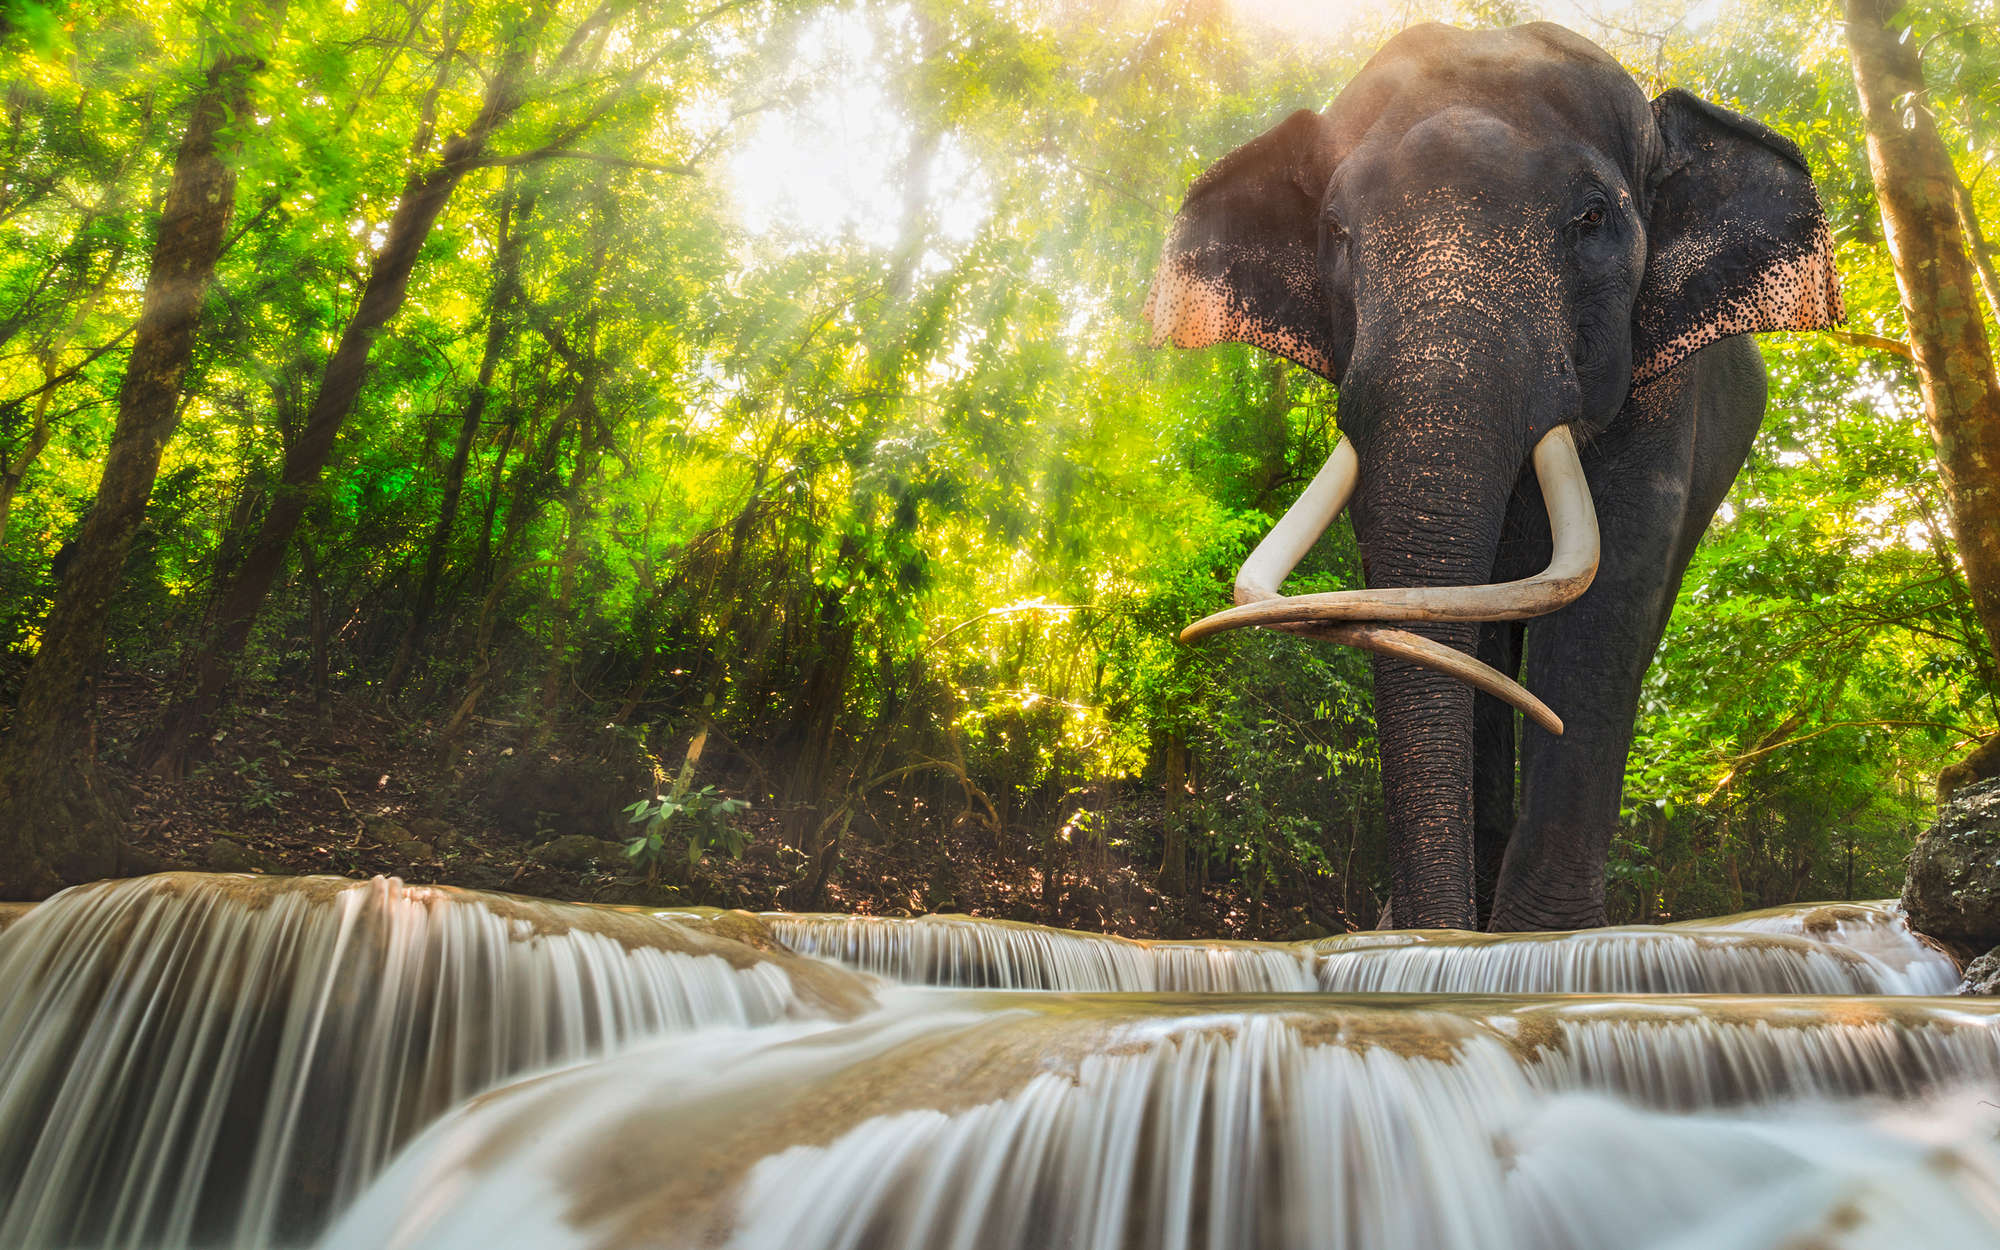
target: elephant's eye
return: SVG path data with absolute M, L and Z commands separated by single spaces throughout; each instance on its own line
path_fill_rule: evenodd
M 1574 232 L 1582 234 L 1592 233 L 1602 225 L 1606 215 L 1606 204 L 1600 199 L 1592 199 L 1570 223 L 1570 229 Z

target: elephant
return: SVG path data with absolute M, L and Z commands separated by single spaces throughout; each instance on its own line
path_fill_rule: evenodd
M 1267 349 L 1334 382 L 1341 440 L 1324 468 L 1242 567 L 1234 607 L 1189 627 L 1186 639 L 1244 625 L 1266 625 L 1370 649 L 1389 843 L 1390 913 L 1402 928 L 1578 929 L 1605 923 L 1605 874 L 1641 690 L 1695 546 L 1747 457 L 1767 404 L 1766 372 L 1751 333 L 1824 328 L 1846 319 L 1826 219 L 1801 150 L 1762 124 L 1674 88 L 1649 101 L 1631 75 L 1594 43 L 1558 25 L 1538 23 L 1494 31 L 1415 25 L 1386 42 L 1322 113 L 1302 109 L 1220 159 L 1192 184 L 1172 224 L 1145 309 L 1155 347 L 1241 342 Z M 1367 589 L 1284 597 L 1277 585 L 1349 504 Z

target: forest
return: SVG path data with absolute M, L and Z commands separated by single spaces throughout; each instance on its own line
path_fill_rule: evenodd
M 1945 773 L 2000 729 L 2000 527 L 1967 530 L 1978 497 L 2000 512 L 1963 448 L 2000 445 L 1992 347 L 2000 309 L 2000 8 L 1991 0 L 1929 0 L 1881 12 L 1915 88 L 1858 93 L 1851 24 L 1829 0 L 1355 1 L 531 0 L 5 0 L 0 55 L 0 898 L 165 867 L 406 877 L 567 899 L 899 914 L 962 912 L 1134 934 L 1301 938 L 1374 925 L 1389 893 L 1369 664 L 1360 653 L 1269 630 L 1183 645 L 1178 630 L 1229 602 L 1229 577 L 1338 440 L 1334 386 L 1253 346 L 1153 351 L 1140 311 L 1180 196 L 1211 162 L 1297 108 L 1320 109 L 1387 36 L 1422 19 L 1480 28 L 1549 17 L 1609 48 L 1651 94 L 1678 86 L 1769 124 L 1805 151 L 1829 219 L 1849 318 L 1841 329 L 1762 336 L 1772 401 L 1750 460 L 1696 554 L 1645 689 L 1609 871 L 1613 921 L 1655 921 L 1894 892 Z M 1870 107 L 1942 142 L 1950 201 L 1921 202 L 1972 277 L 1955 322 L 1908 313 L 1869 151 Z M 1360 560 L 1343 521 L 1291 580 L 1295 590 L 1359 585 Z M 1919 367 L 1948 330 L 1961 386 Z M 1954 398 L 1985 431 L 1937 415 Z

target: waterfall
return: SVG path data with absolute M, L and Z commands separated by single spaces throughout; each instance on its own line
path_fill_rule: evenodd
M 1314 985 L 1308 960 L 1296 947 L 1243 942 L 1144 942 L 1007 921 L 959 916 L 890 917 L 770 914 L 762 917 L 778 940 L 797 952 L 819 956 L 901 983 L 973 988 L 1068 991 L 1275 992 L 1312 989 Z
M 1819 905 L 1667 926 L 1562 934 L 1366 933 L 1301 943 L 1140 941 L 953 916 L 911 920 L 590 907 L 376 881 L 172 874 L 74 889 L 34 908 L 0 910 L 0 1246 L 8 1250 L 509 1250 L 737 1247 L 753 1250 L 1889 1250 L 2000 1245 L 2000 1001 L 1919 997 L 1951 982 L 1951 961 L 1911 934 L 1892 904 Z
M 1668 927 L 1676 931 L 1757 933 L 1809 939 L 1862 952 L 1902 977 L 1910 988 L 1896 992 L 1923 994 L 1952 994 L 1960 975 L 1951 959 L 1912 930 L 1897 899 L 1864 902 L 1793 905 L 1738 915 L 1679 922 Z
M 2000 1004 L 1950 1005 L 1881 999 L 1458 999 L 1367 996 L 1111 997 L 947 995 L 917 990 L 874 1018 L 827 1032 L 662 1042 L 498 1094 L 435 1125 L 328 1236 L 326 1250 L 403 1246 L 450 1250 L 508 1244 L 566 1250 L 715 1245 L 772 1250 L 1037 1250 L 1041 1247 L 1560 1250 L 1606 1247 L 1985 1246 L 2000 1233 L 2000 1118 L 1982 1103 L 2000 1082 Z
M 799 1015 L 851 1014 L 867 1003 L 867 990 L 835 970 L 782 952 L 767 954 L 687 925 L 645 915 L 403 885 L 396 881 L 167 875 L 70 889 L 0 931 L 0 1246 L 160 1247 L 298 1241 L 351 1199 L 403 1142 L 441 1112 L 516 1074 L 584 1059 L 644 1037 L 703 1027 L 760 1025 Z
M 1496 935 L 1395 933 L 1350 935 L 1317 942 L 1319 985 L 1330 991 L 1492 993 L 1696 993 L 1905 994 L 1937 992 L 1922 979 L 1847 946 L 1772 933 L 1629 928 L 1577 932 Z
M 1421 931 L 1352 934 L 1303 944 L 1139 941 L 973 917 L 766 916 L 772 932 L 790 948 L 906 984 L 1074 992 L 1118 991 L 1276 992 L 1319 988 L 1332 991 L 1510 993 L 1717 993 L 1948 994 L 1958 979 L 1949 957 L 1921 943 L 1890 905 L 1813 905 L 1676 927 L 1636 927 L 1578 932 L 1498 935 Z
M 927 916 L 911 919 L 885 917 L 770 913 L 762 917 L 780 942 L 801 954 L 817 955 L 901 983 L 1005 989 L 1134 991 L 1158 989 L 1154 968 L 1145 945 L 1109 936 L 1067 931 L 1013 922 L 957 916 Z

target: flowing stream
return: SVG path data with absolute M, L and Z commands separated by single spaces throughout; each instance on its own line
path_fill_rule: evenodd
M 957 916 L 912 920 L 598 908 L 375 882 L 175 874 L 72 889 L 0 926 L 0 1247 L 538 1249 L 737 1246 L 792 1250 L 1226 1250 L 1628 1250 L 1807 1250 L 2000 1246 L 2000 1001 L 1947 998 L 1957 972 L 1885 903 L 1800 907 L 1676 926 L 1513 936 L 1379 932 L 1295 944 L 1142 942 Z

